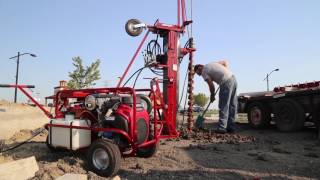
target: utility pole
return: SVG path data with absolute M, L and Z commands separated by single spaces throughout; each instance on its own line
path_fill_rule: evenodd
M 17 56 L 14 56 L 8 59 L 12 59 L 17 58 L 16 74 L 15 79 L 16 77 L 15 86 L 16 84 L 14 98 L 14 103 L 18 102 L 17 101 L 17 87 L 18 83 L 19 71 L 19 66 L 20 56 L 22 56 L 28 54 L 33 57 L 38 57 L 34 54 L 28 53 L 19 54 L 21 53 L 19 51 Z
M 19 70 L 19 61 L 20 57 L 19 59 L 20 55 L 20 52 L 18 52 L 17 60 L 16 73 L 16 77 L 15 86 L 16 84 L 14 98 L 14 103 L 18 102 L 17 101 L 17 92 L 18 78 L 19 72 L 18 74 Z

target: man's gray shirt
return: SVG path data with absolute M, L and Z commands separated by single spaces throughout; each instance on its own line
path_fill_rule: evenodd
M 212 62 L 214 63 L 205 64 L 202 72 L 202 76 L 205 81 L 209 79 L 209 78 L 213 81 L 220 85 L 227 81 L 228 79 L 232 77 L 233 73 L 231 71 L 221 64 L 216 62 Z

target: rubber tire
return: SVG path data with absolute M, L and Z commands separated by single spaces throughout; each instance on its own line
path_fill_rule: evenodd
M 90 170 L 91 169 L 97 174 L 101 176 L 107 177 L 111 177 L 116 175 L 119 170 L 121 161 L 121 154 L 119 149 L 117 145 L 112 142 L 105 139 L 99 139 L 92 143 L 88 151 L 88 155 L 87 159 Z M 105 150 L 107 153 L 109 157 L 109 167 L 103 170 L 96 168 L 93 162 L 92 157 L 94 152 L 97 148 L 101 148 Z
M 159 140 L 158 142 L 152 145 L 142 148 L 138 148 L 136 153 L 138 157 L 147 158 L 149 158 L 156 154 L 159 148 Z M 149 139 L 149 140 L 153 139 L 153 135 L 151 135 Z
M 147 109 L 146 109 L 149 115 L 151 113 L 153 109 L 151 99 L 147 96 L 143 94 L 138 94 L 139 98 L 140 96 L 141 101 L 144 101 L 142 102 L 141 103 L 145 102 L 147 105 Z
M 315 126 L 319 131 L 320 129 L 320 104 L 318 105 L 316 105 L 315 109 L 314 109 L 312 121 L 313 121 Z
M 275 120 L 277 128 L 281 131 L 286 132 L 297 131 L 302 129 L 304 125 L 305 118 L 305 114 L 304 110 L 300 104 L 294 100 L 288 99 L 283 99 L 285 100 L 281 100 L 276 104 L 275 115 Z
M 132 36 L 136 37 L 134 36 L 138 36 L 142 33 L 143 29 L 144 28 L 134 29 L 130 27 L 133 25 L 140 24 L 141 22 L 139 20 L 135 19 L 131 19 L 129 20 L 128 20 L 125 26 L 125 29 L 128 35 Z
M 271 117 L 271 110 L 262 103 L 258 102 L 252 102 L 248 107 L 247 113 L 248 119 L 250 126 L 256 129 L 259 129 L 264 128 L 270 125 Z M 253 121 L 252 116 L 255 115 L 251 113 L 259 113 L 258 116 L 260 116 L 259 121 L 261 121 L 257 123 Z

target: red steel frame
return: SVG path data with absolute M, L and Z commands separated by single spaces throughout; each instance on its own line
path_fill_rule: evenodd
M 117 87 L 120 87 L 121 84 L 126 75 L 134 61 L 138 52 L 139 52 L 148 35 L 150 31 L 155 34 L 166 34 L 168 50 L 166 56 L 167 54 L 167 64 L 161 67 L 167 69 L 167 74 L 165 74 L 163 78 L 166 83 L 166 88 L 162 91 L 165 91 L 166 97 L 164 97 L 164 105 L 160 107 L 154 107 L 154 110 L 162 109 L 164 113 L 164 119 L 168 131 L 165 135 L 161 136 L 165 138 L 173 137 L 177 137 L 179 134 L 176 129 L 176 123 L 177 101 L 177 88 L 178 78 L 177 80 L 179 65 L 177 52 L 180 51 L 184 55 L 189 54 L 189 61 L 193 62 L 193 52 L 196 50 L 193 48 L 184 48 L 178 49 L 178 42 L 180 34 L 184 33 L 186 26 L 193 21 L 186 21 L 185 6 L 185 0 L 177 0 L 178 8 L 177 6 L 178 17 L 177 19 L 178 21 L 176 25 L 170 25 L 161 23 L 157 20 L 153 26 L 147 26 L 148 30 L 138 47 L 134 55 L 125 71 L 121 77 L 118 83 Z M 180 24 L 181 18 L 183 22 L 181 26 Z M 155 125 L 155 127 L 157 123 L 157 119 Z
M 191 48 L 182 48 L 178 49 L 178 42 L 180 35 L 185 32 L 185 27 L 193 21 L 186 21 L 185 4 L 184 0 L 178 0 L 178 21 L 177 25 L 169 25 L 161 23 L 157 21 L 154 26 L 147 26 L 148 30 L 138 47 L 128 66 L 120 79 L 116 88 L 99 88 L 75 90 L 62 90 L 57 93 L 55 97 L 55 117 L 49 112 L 31 96 L 23 88 L 32 88 L 35 86 L 25 85 L 17 85 L 18 88 L 47 115 L 48 118 L 59 118 L 64 117 L 63 113 L 60 111 L 61 105 L 60 103 L 62 99 L 64 105 L 68 105 L 68 98 L 85 98 L 88 94 L 103 93 L 111 93 L 120 94 L 118 93 L 131 94 L 133 97 L 133 116 L 134 120 L 130 124 L 130 129 L 129 133 L 119 129 L 111 128 L 72 126 L 52 124 L 46 124 L 46 127 L 58 127 L 90 130 L 94 132 L 99 132 L 99 131 L 116 133 L 120 134 L 127 139 L 132 148 L 132 152 L 123 156 L 131 156 L 135 155 L 137 148 L 148 146 L 157 143 L 160 138 L 168 138 L 177 137 L 179 134 L 176 129 L 177 95 L 178 70 L 179 68 L 178 56 L 177 52 L 180 51 L 183 56 L 189 53 L 189 61 L 192 61 L 193 57 L 192 55 L 195 49 Z M 163 79 L 167 81 L 166 87 L 165 91 L 166 95 L 159 105 L 156 102 L 156 98 L 161 96 L 160 88 L 158 79 L 151 79 L 151 89 L 135 89 L 127 87 L 120 87 L 122 82 L 127 74 L 137 55 L 148 36 L 150 31 L 155 34 L 163 33 L 161 34 L 166 34 L 168 50 L 167 53 L 167 61 L 166 65 L 162 65 L 161 68 L 166 68 L 168 72 L 164 75 Z M 152 123 L 154 124 L 154 139 L 148 141 L 141 144 L 137 144 L 137 140 L 136 121 L 136 91 L 150 91 L 153 95 L 154 105 L 153 109 L 154 111 L 154 119 Z M 157 114 L 158 110 L 163 110 L 163 119 L 160 120 Z M 0 87 L 16 87 L 16 85 L 0 85 Z M 167 131 L 163 134 L 163 130 L 166 125 Z M 180 25 L 181 13 L 182 15 L 182 25 Z

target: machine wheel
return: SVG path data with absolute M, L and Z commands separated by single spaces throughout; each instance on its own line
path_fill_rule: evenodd
M 103 139 L 98 139 L 91 145 L 88 151 L 88 164 L 91 169 L 96 173 L 101 176 L 110 177 L 110 176 L 114 176 L 118 171 L 120 166 L 121 158 L 121 154 L 117 145 L 107 140 Z
M 248 117 L 248 120 L 250 124 L 253 128 L 262 128 L 266 127 L 270 124 L 271 118 L 271 110 L 262 103 L 258 102 L 254 102 L 249 105 L 247 113 Z
M 140 148 L 137 149 L 137 155 L 138 157 L 147 158 L 151 157 L 156 154 L 157 150 L 158 152 L 159 144 L 159 140 L 158 142 L 152 145 L 146 147 Z M 149 140 L 153 139 L 153 135 L 150 135 Z
M 146 110 L 147 110 L 148 114 L 149 114 L 151 113 L 153 109 L 152 108 L 152 103 L 149 97 L 145 95 L 141 94 L 137 95 L 140 97 L 141 101 L 141 102 Z
M 284 99 L 277 103 L 275 111 L 275 119 L 277 128 L 281 131 L 287 132 L 300 130 L 304 126 L 305 116 L 304 110 L 301 105 L 294 100 L 288 99 Z
M 134 28 L 133 26 L 138 24 L 142 24 L 141 23 L 139 20 L 135 19 L 131 19 L 129 20 L 128 20 L 125 26 L 125 29 L 127 33 L 131 36 L 137 36 L 141 34 L 143 30 L 143 28 Z

